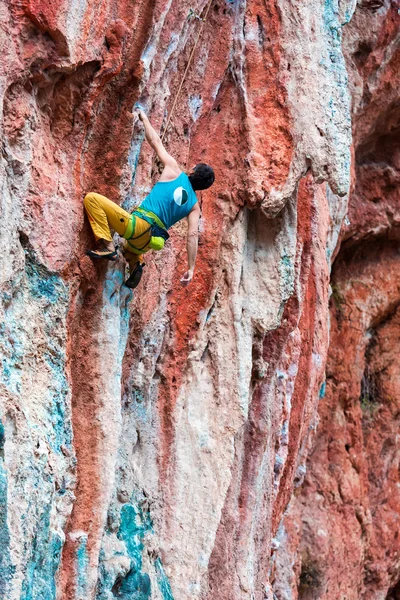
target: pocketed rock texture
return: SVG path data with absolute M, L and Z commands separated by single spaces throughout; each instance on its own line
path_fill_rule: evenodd
M 277 536 L 280 547 L 275 556 L 272 579 L 275 593 L 278 600 L 299 599 L 395 600 L 400 597 L 400 477 L 399 429 L 400 407 L 399 332 L 400 322 L 400 48 L 400 15 L 398 2 L 365 3 L 357 10 L 344 35 L 344 47 L 353 99 L 354 161 L 353 182 L 347 221 L 342 232 L 342 241 L 332 270 L 330 312 L 331 329 L 325 394 L 319 405 L 319 423 L 314 445 L 308 460 L 307 473 L 302 489 L 293 497 Z
M 398 99 L 395 92 L 396 2 L 372 12 L 378 2 L 361 2 L 352 21 L 356 0 L 233 0 L 141 0 L 74 1 L 0 0 L 2 149 L 1 160 L 1 294 L 0 595 L 8 600 L 167 599 L 272 600 L 278 529 L 295 487 L 301 484 L 316 422 L 318 399 L 323 395 L 328 344 L 329 274 L 347 206 L 352 173 L 351 94 L 355 105 L 356 163 L 350 220 L 334 272 L 342 322 L 333 314 L 331 373 L 343 355 L 349 389 L 343 402 L 361 415 L 356 399 L 367 352 L 370 379 L 381 391 L 368 397 L 369 453 L 361 452 L 361 435 L 355 421 L 349 451 L 365 475 L 378 449 L 388 419 L 390 443 L 376 473 L 371 502 L 391 544 L 395 511 L 390 502 L 397 488 L 392 458 L 395 453 L 395 354 L 389 340 L 396 341 L 396 237 L 387 243 L 386 233 L 395 230 L 396 212 Z M 202 207 L 198 261 L 194 281 L 185 289 L 178 282 L 186 268 L 184 222 L 175 227 L 164 252 L 147 256 L 144 278 L 134 295 L 124 286 L 125 266 L 121 257 L 116 264 L 95 264 L 84 254 L 94 241 L 83 213 L 83 196 L 94 189 L 130 209 L 142 199 L 157 178 L 157 164 L 132 115 L 133 104 L 140 99 L 157 129 L 163 132 L 207 8 L 209 12 L 164 143 L 186 169 L 201 161 L 214 165 L 216 185 L 200 195 Z M 383 572 L 390 559 L 380 557 L 380 539 L 363 492 L 359 492 L 360 521 L 370 537 L 370 561 L 390 586 L 396 577 Z M 360 77 L 348 79 L 341 38 L 345 30 L 349 49 L 364 29 L 370 37 L 357 51 Z M 362 301 L 362 332 L 349 329 L 346 310 Z M 380 506 L 379 483 L 390 473 L 391 483 L 386 512 Z M 288 588 L 297 590 L 298 563 L 295 559 Z M 357 270 L 357 288 L 347 284 L 348 269 Z M 351 485 L 346 481 L 342 494 L 351 497 Z M 388 146 L 393 150 L 390 164 L 385 163 Z M 354 547 L 365 549 L 359 534 Z M 353 382 L 351 365 L 361 376 Z M 326 398 L 332 398 L 330 379 Z

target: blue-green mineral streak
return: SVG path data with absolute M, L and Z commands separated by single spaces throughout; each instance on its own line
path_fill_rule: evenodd
M 10 539 L 7 521 L 7 474 L 4 465 L 4 443 L 5 439 L 4 434 L 4 426 L 0 421 L 0 508 L 0 592 L 0 598 L 6 598 L 7 586 L 12 577 L 14 570 L 11 562 L 9 549 Z
M 114 573 L 108 571 L 104 550 L 102 550 L 100 556 L 99 581 L 97 589 L 97 600 L 105 600 L 110 598 L 109 594 L 110 590 L 113 596 L 122 600 L 148 600 L 152 597 L 151 590 L 151 583 L 149 575 L 143 571 L 143 555 L 144 545 L 143 540 L 145 535 L 152 532 L 152 525 L 149 513 L 142 510 L 139 502 L 133 500 L 129 503 L 124 504 L 118 514 L 115 504 L 109 512 L 109 521 L 119 524 L 117 534 L 118 539 L 124 542 L 125 550 L 124 555 L 130 558 L 130 569 L 124 576 L 118 575 L 116 581 Z M 171 589 L 159 558 L 157 558 L 154 563 L 159 588 L 165 600 L 173 600 Z M 110 531 L 105 533 L 110 536 Z M 121 551 L 116 554 L 121 555 Z

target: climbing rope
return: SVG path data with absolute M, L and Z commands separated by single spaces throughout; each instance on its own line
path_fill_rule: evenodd
M 190 54 L 188 62 L 181 81 L 172 106 L 161 140 L 163 142 L 165 136 L 172 117 L 173 115 L 178 98 L 181 91 L 187 74 L 190 67 L 193 56 L 197 45 L 199 41 L 210 10 L 211 6 L 213 0 L 209 0 L 206 10 L 205 15 L 203 19 L 196 39 L 194 45 Z

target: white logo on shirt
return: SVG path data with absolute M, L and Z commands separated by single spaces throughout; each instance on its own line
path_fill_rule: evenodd
M 188 200 L 188 193 L 183 187 L 179 187 L 177 188 L 176 188 L 173 195 L 175 203 L 179 206 L 183 206 Z

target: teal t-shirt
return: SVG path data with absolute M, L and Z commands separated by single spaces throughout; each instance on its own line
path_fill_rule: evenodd
M 196 195 L 186 174 L 183 171 L 176 179 L 166 182 L 158 182 L 153 188 L 147 197 L 144 199 L 139 208 L 152 212 L 157 215 L 166 227 L 168 229 L 177 222 L 188 215 L 197 201 Z

